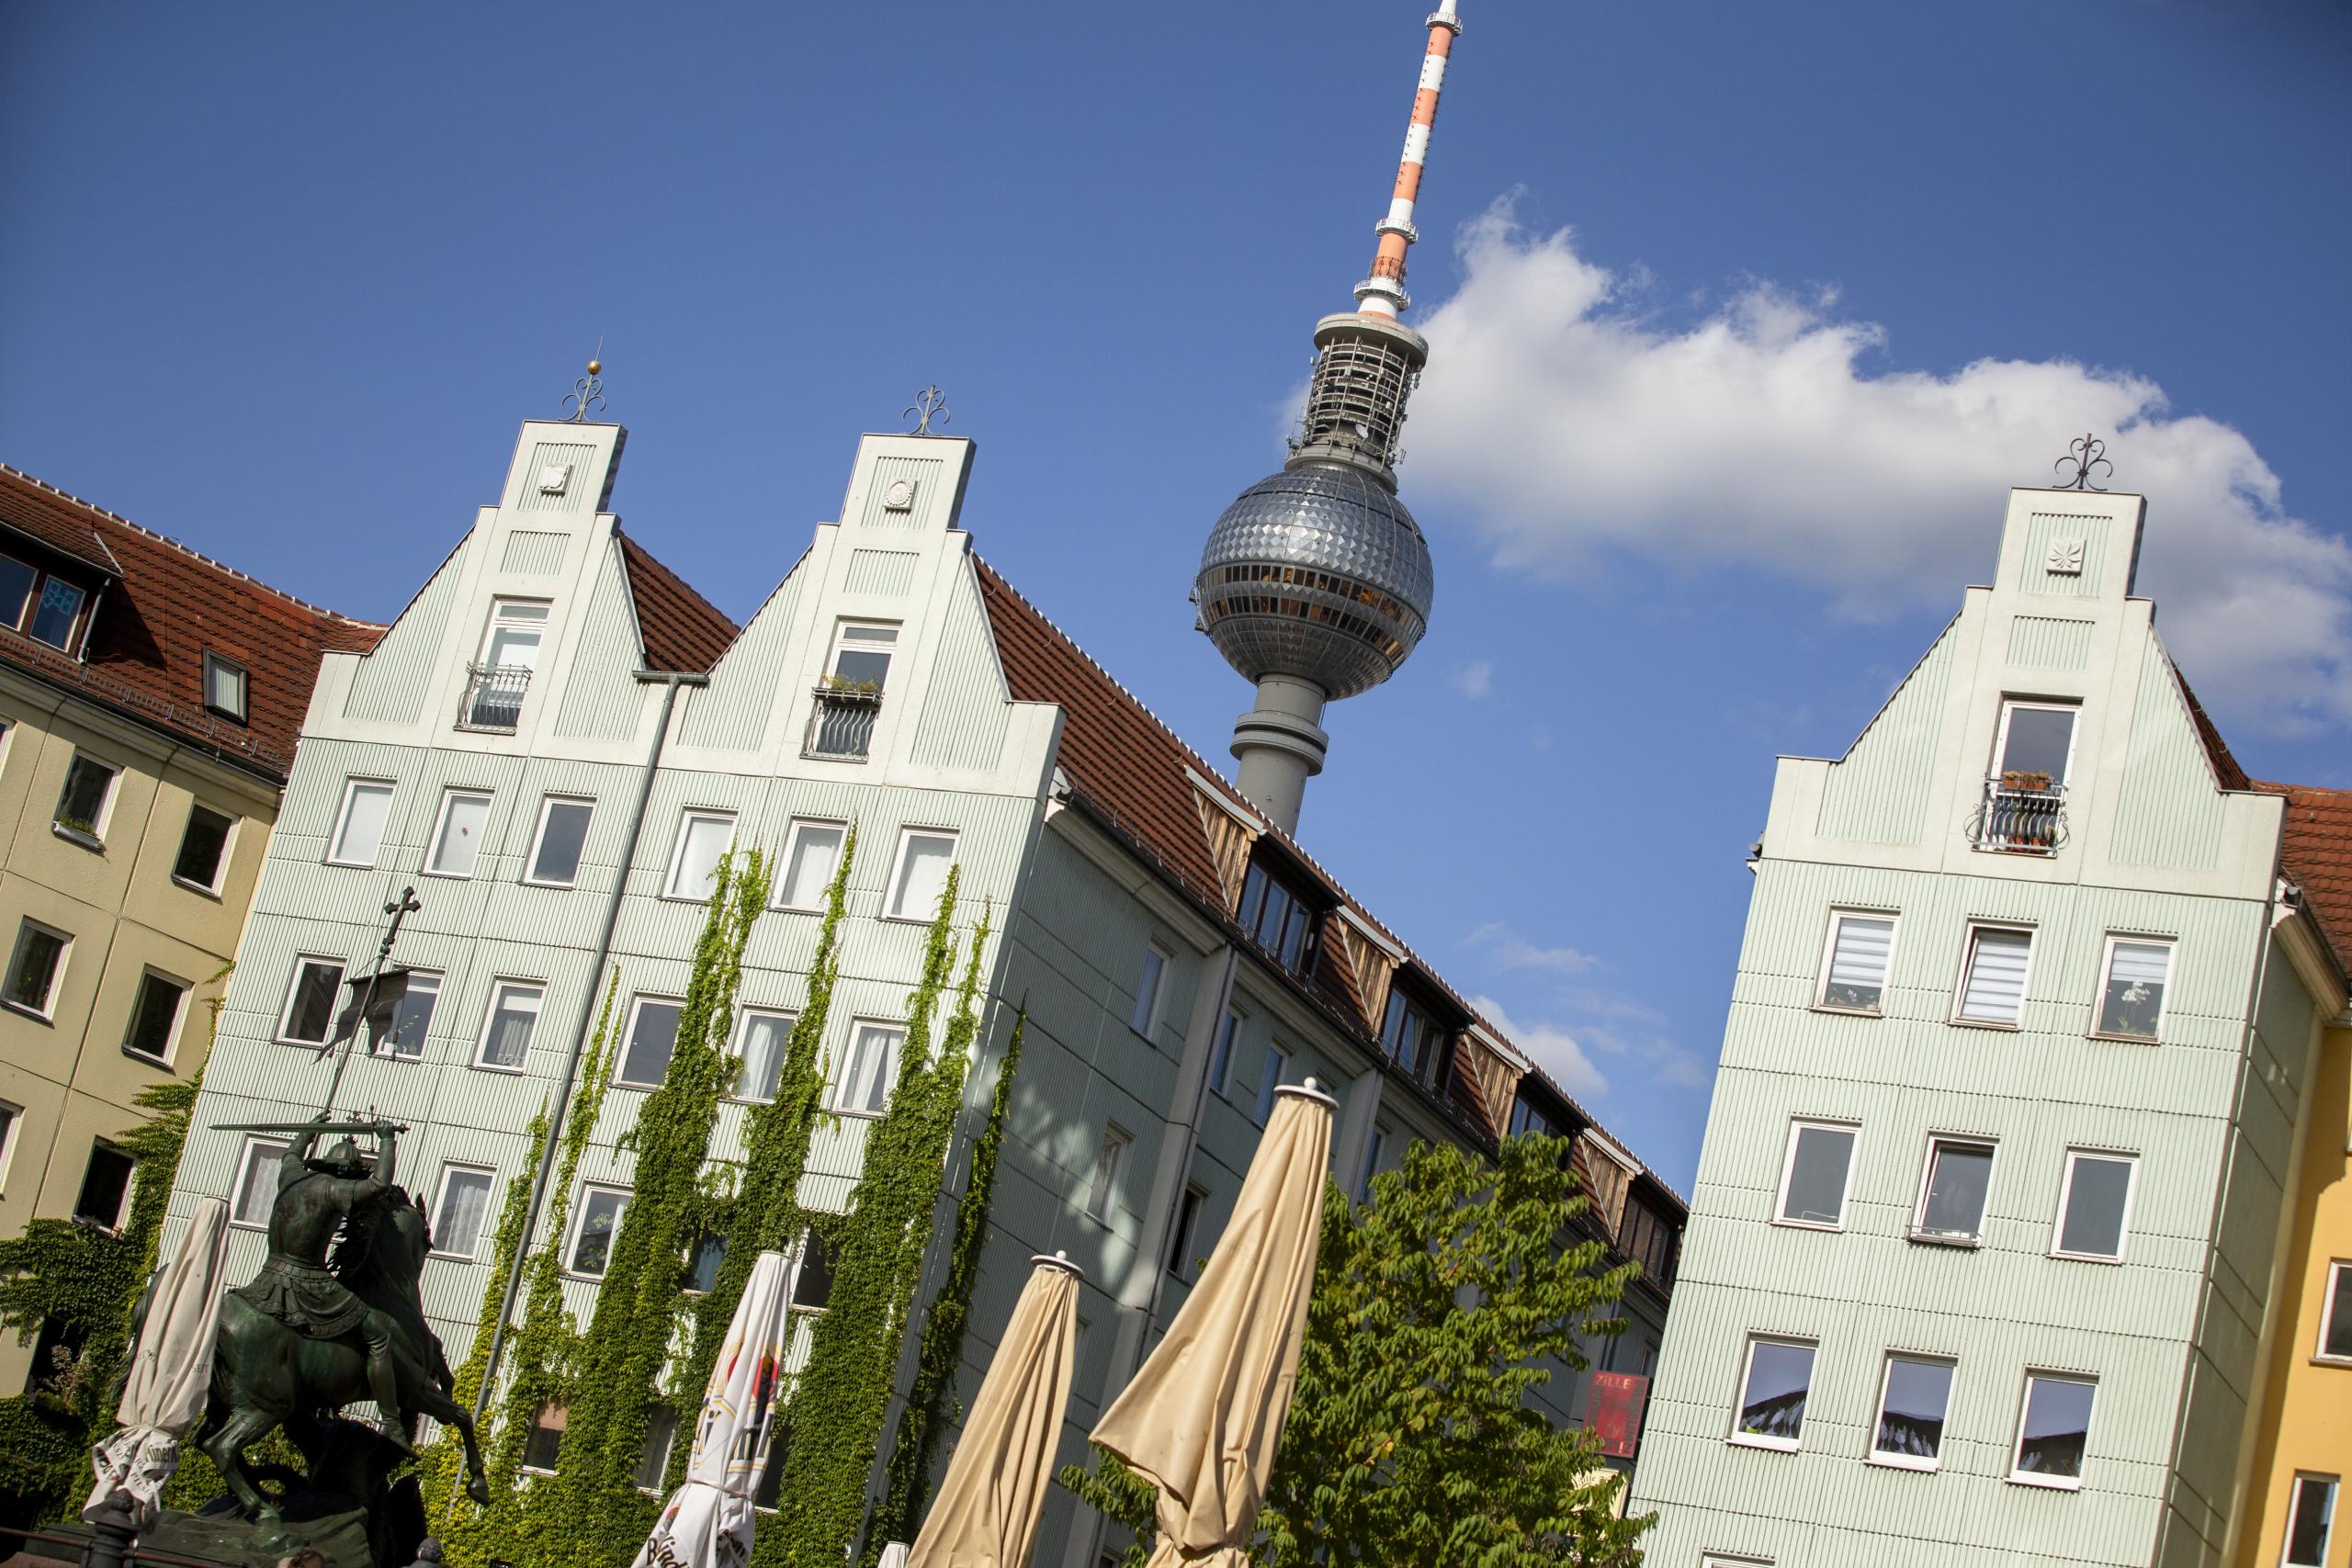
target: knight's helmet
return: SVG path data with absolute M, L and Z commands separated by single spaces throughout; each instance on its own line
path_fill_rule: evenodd
M 368 1168 L 368 1162 L 359 1150 L 352 1138 L 346 1135 L 326 1150 L 320 1162 L 342 1175 L 354 1176 L 364 1173 Z

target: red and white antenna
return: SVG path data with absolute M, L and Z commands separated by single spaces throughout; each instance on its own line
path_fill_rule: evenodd
M 1369 276 L 1353 289 L 1361 311 L 1395 320 L 1410 302 L 1404 288 L 1407 250 L 1419 238 L 1413 216 L 1451 48 L 1462 27 L 1456 13 L 1457 0 L 1442 0 L 1438 10 L 1428 17 L 1429 39 L 1388 213 L 1377 226 L 1378 245 Z

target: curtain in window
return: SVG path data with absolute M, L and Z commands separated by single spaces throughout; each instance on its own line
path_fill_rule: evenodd
M 455 1174 L 449 1179 L 443 1197 L 442 1211 L 435 1225 L 434 1244 L 441 1250 L 469 1253 L 474 1250 L 485 1214 L 492 1184 L 489 1177 L 470 1172 Z
M 742 1065 L 734 1092 L 739 1098 L 765 1100 L 775 1097 L 793 1021 L 788 1015 L 753 1014 L 746 1016 L 740 1045 Z
M 1975 932 L 1960 1012 L 1965 1019 L 2016 1023 L 2020 1016 L 2031 938 L 2029 932 L 1987 930 Z
M 537 995 L 503 991 L 483 1047 L 482 1059 L 486 1065 L 505 1067 L 522 1066 L 537 1017 Z
M 1895 923 L 1891 919 L 1840 916 L 1824 998 L 1829 1006 L 1862 1009 L 1879 1007 L 1887 975 Z

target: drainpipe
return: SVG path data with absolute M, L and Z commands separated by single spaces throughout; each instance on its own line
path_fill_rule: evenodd
M 522 1280 L 524 1258 L 543 1209 L 587 1036 L 594 1018 L 605 969 L 610 954 L 658 769 L 680 687 L 707 687 L 708 674 L 661 672 L 642 670 L 634 672 L 639 682 L 665 686 L 660 719 L 643 770 L 626 843 L 586 989 L 573 1031 L 574 1042 L 552 1110 L 517 1251 L 508 1261 L 500 1307 L 472 1414 L 478 1424 L 488 1402 Z

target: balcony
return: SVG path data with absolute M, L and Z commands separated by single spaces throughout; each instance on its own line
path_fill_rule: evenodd
M 2045 855 L 2054 854 L 2066 840 L 2065 785 L 2052 782 L 2048 774 L 2012 772 L 1986 780 L 1983 803 L 1969 833 L 1975 848 L 1983 851 Z
M 469 679 L 456 727 L 459 730 L 513 735 L 518 728 L 520 713 L 532 672 L 528 666 L 469 664 Z
M 881 691 L 861 684 L 833 683 L 818 685 L 803 752 L 806 758 L 842 761 L 865 761 L 868 755 L 873 730 L 881 703 Z

